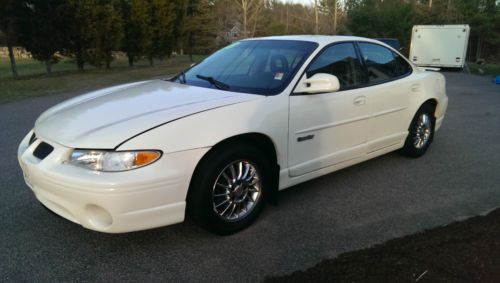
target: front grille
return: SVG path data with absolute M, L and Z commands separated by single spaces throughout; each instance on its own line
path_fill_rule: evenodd
M 35 133 L 33 133 L 29 140 L 29 145 L 33 144 L 36 140 L 37 139 Z
M 50 145 L 44 142 L 41 142 L 34 151 L 33 154 L 36 157 L 42 160 L 48 156 L 53 150 L 54 148 Z

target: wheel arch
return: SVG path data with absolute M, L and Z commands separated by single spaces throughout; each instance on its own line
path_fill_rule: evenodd
M 200 165 L 204 162 L 215 152 L 237 143 L 246 143 L 255 146 L 263 152 L 268 157 L 273 169 L 272 176 L 272 184 L 270 196 L 269 200 L 273 203 L 277 203 L 277 196 L 279 185 L 279 178 L 280 166 L 278 163 L 278 159 L 276 146 L 272 139 L 268 135 L 256 132 L 249 133 L 240 134 L 223 139 L 209 149 L 198 162 L 194 170 L 189 186 L 187 199 L 189 200 L 189 196 L 192 188 L 192 182 L 199 169 Z
M 423 107 L 428 105 L 432 107 L 433 109 L 434 118 L 436 117 L 436 113 L 435 113 L 437 109 L 437 105 L 438 103 L 437 99 L 433 98 L 430 98 L 425 101 L 424 101 L 417 111 L 421 109 Z

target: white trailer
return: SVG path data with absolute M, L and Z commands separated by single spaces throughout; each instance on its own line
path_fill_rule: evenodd
M 440 67 L 463 68 L 465 64 L 470 29 L 469 25 L 415 25 L 412 30 L 412 34 L 410 52 L 410 60 L 415 64 L 419 66 Z

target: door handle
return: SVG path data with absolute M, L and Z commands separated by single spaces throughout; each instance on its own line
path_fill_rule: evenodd
M 361 106 L 366 104 L 366 97 L 364 96 L 358 96 L 360 97 L 356 97 L 353 101 L 353 104 L 357 106 Z

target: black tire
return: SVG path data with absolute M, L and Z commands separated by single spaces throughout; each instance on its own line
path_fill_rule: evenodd
M 232 234 L 239 231 L 247 227 L 254 222 L 264 207 L 269 195 L 271 186 L 272 170 L 271 164 L 262 151 L 250 144 L 244 143 L 233 143 L 215 148 L 205 156 L 197 167 L 191 181 L 187 199 L 187 210 L 188 214 L 194 221 L 210 231 L 222 235 Z M 250 162 L 258 172 L 260 188 L 260 194 L 252 209 L 241 219 L 230 221 L 224 218 L 217 213 L 214 203 L 215 199 L 213 191 L 215 187 L 215 183 L 229 164 L 242 161 L 246 161 Z
M 424 104 L 417 112 L 414 117 L 409 127 L 409 132 L 405 142 L 404 147 L 400 151 L 403 155 L 414 158 L 417 158 L 425 154 L 433 140 L 434 136 L 435 122 L 434 111 L 434 107 L 429 104 Z M 429 135 L 425 143 L 421 144 L 417 143 L 417 136 L 420 135 L 422 136 L 422 131 L 419 132 L 419 119 L 423 116 L 421 115 L 425 115 L 429 118 L 430 126 L 430 130 Z

